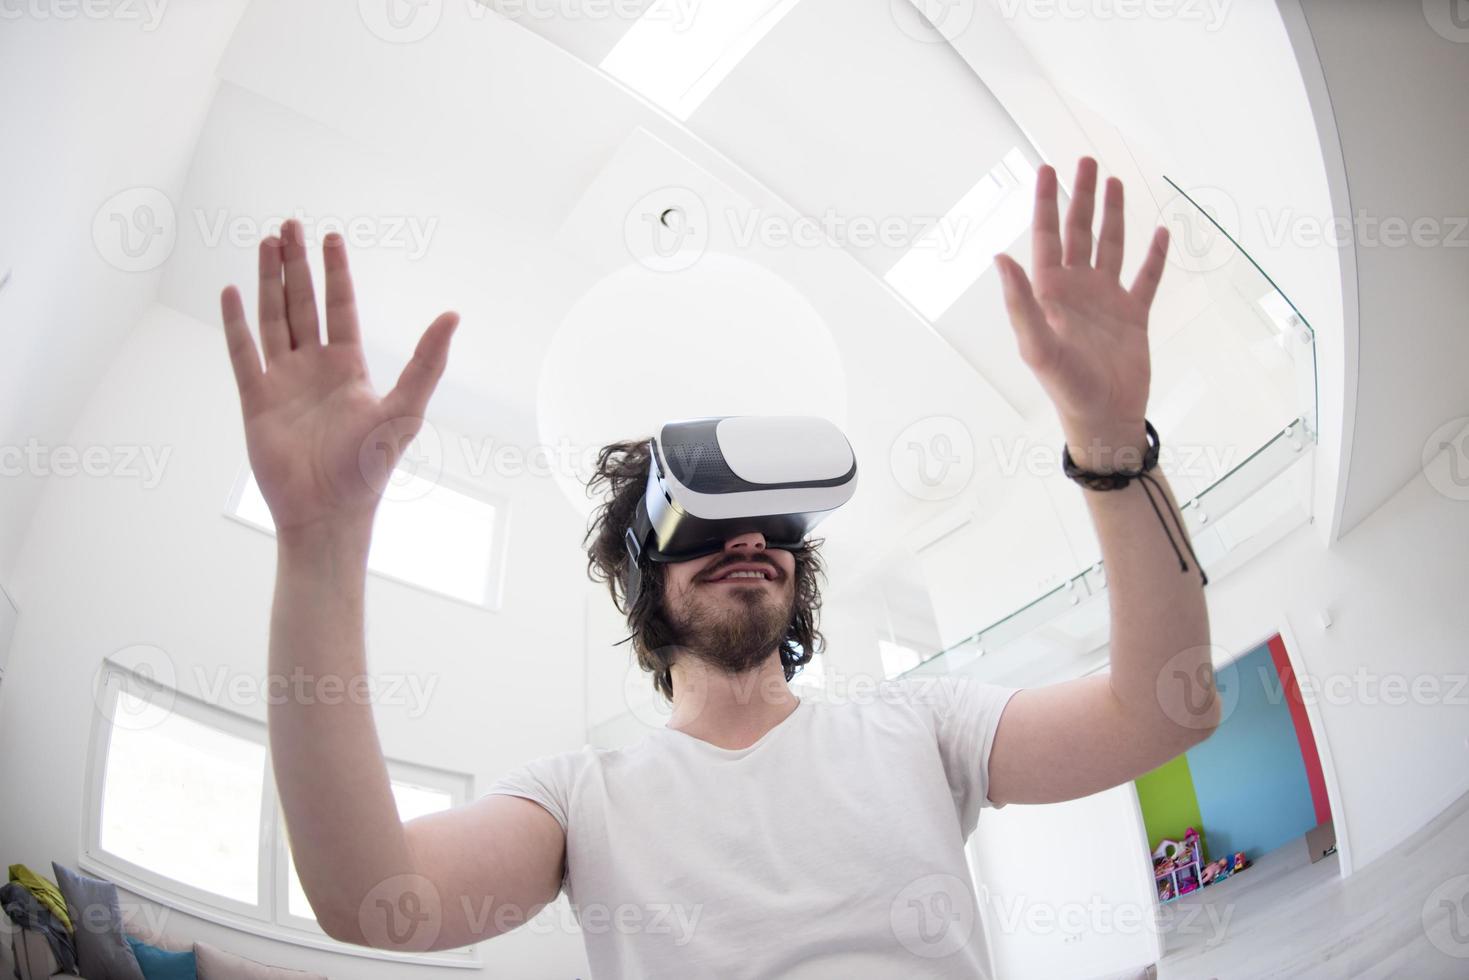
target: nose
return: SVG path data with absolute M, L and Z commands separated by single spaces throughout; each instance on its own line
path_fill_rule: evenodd
M 729 538 L 725 543 L 724 549 L 727 554 L 744 554 L 749 555 L 762 553 L 766 546 L 765 538 L 761 532 L 751 531 Z

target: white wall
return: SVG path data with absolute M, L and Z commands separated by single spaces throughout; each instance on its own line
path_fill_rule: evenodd
M 275 564 L 274 538 L 221 515 L 245 454 L 239 407 L 220 329 L 155 305 L 141 318 L 66 438 L 71 446 L 148 446 L 169 454 L 156 487 L 123 477 L 51 479 L 17 561 L 14 592 L 21 610 L 0 715 L 0 781 L 10 798 L 35 802 L 10 809 L 0 827 L 0 854 L 45 871 L 53 860 L 75 866 L 81 844 L 86 746 L 94 711 L 89 682 L 102 657 L 133 644 L 150 643 L 165 652 L 180 690 L 202 696 L 213 684 L 264 675 Z M 388 757 L 471 774 L 481 790 L 498 774 L 555 746 L 578 746 L 583 740 L 583 706 L 574 682 L 582 668 L 584 582 L 575 535 L 538 536 L 536 528 L 565 526 L 567 505 L 541 478 L 498 479 L 491 470 L 486 488 L 511 495 L 510 568 L 503 612 L 487 612 L 370 575 L 367 594 L 368 664 L 374 676 L 400 675 L 417 681 L 426 699 L 374 706 L 381 740 Z M 176 933 L 262 959 L 353 977 L 401 977 L 402 967 L 267 941 L 179 915 Z M 585 968 L 580 934 L 567 931 L 547 935 L 513 934 L 483 945 L 486 974 L 571 974 Z M 227 696 L 221 706 L 264 721 L 266 705 L 258 698 L 236 702 Z
M 0 446 L 59 443 L 122 340 L 157 290 L 158 271 L 125 273 L 105 263 L 92 238 L 93 216 L 110 197 L 131 187 L 150 186 L 171 194 L 181 184 L 198 130 L 213 94 L 213 71 L 247 0 L 185 1 L 165 4 L 25 4 L 8 7 L 0 34 L 0 116 L 5 119 L 7 151 L 0 158 L 0 272 L 13 265 L 13 280 L 0 294 L 0 326 L 6 345 L 0 364 Z M 0 582 L 10 582 L 17 549 L 42 489 L 43 478 L 30 474 L 0 478 Z M 119 16 L 75 16 L 80 9 L 115 8 Z M 159 7 L 164 13 L 156 22 L 149 11 Z M 65 324 L 64 344 L 55 331 Z
M 1469 690 L 1462 686 L 1469 668 L 1469 610 L 1462 598 L 1463 555 L 1469 552 L 1469 508 L 1462 483 L 1454 484 L 1447 450 L 1328 550 L 1321 546 L 1309 527 L 1302 527 L 1252 563 L 1207 589 L 1214 643 L 1241 654 L 1283 627 L 1294 637 L 1298 671 L 1323 686 L 1317 709 L 1324 729 L 1315 733 L 1334 761 L 1344 815 L 1337 822 L 1338 835 L 1347 837 L 1353 866 L 1359 868 L 1385 853 L 1469 789 Z M 1398 702 L 1388 677 L 1439 688 L 1439 694 Z M 1320 612 L 1328 609 L 1334 624 L 1326 630 L 1317 622 Z
M 1465 126 L 1464 94 L 1469 88 L 1469 29 L 1453 27 L 1450 3 L 1378 3 L 1367 0 L 1298 0 L 1311 36 L 1292 39 L 1318 60 L 1327 91 L 1312 98 L 1322 139 L 1338 138 L 1345 172 L 1338 215 L 1355 223 L 1343 226 L 1356 276 L 1355 304 L 1360 325 L 1360 370 L 1355 393 L 1355 429 L 1341 517 L 1343 530 L 1364 519 L 1420 467 L 1424 445 L 1441 425 L 1469 415 L 1469 385 L 1464 384 L 1464 365 L 1469 362 L 1469 331 L 1464 328 L 1469 301 L 1469 188 L 1462 169 L 1469 156 L 1469 126 Z
M 1161 958 L 1161 942 L 1154 920 L 1155 901 L 1148 847 L 1134 788 L 1130 783 L 1081 799 L 1042 807 L 1014 805 L 983 812 L 971 844 L 980 899 L 997 976 L 1019 980 L 1049 980 L 1053 978 L 1094 978 L 1138 971 Z

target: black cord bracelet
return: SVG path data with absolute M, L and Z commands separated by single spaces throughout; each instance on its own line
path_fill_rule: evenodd
M 1144 455 L 1141 467 L 1135 470 L 1119 470 L 1108 473 L 1095 473 L 1080 469 L 1069 454 L 1069 448 L 1063 443 L 1063 471 L 1068 478 L 1092 490 L 1107 491 L 1122 489 L 1136 479 L 1141 480 L 1149 501 L 1163 526 L 1169 541 L 1180 561 L 1180 569 L 1187 572 L 1188 566 L 1147 484 L 1150 480 L 1166 504 L 1168 498 L 1156 479 L 1147 473 L 1157 465 L 1161 444 L 1158 434 L 1150 422 L 1144 419 L 1149 446 Z M 1202 585 L 1208 585 L 1208 579 L 1197 559 L 1179 518 L 1175 514 L 1175 522 L 1185 546 L 1199 568 Z

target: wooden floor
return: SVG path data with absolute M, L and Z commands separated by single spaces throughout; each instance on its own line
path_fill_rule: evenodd
M 1394 851 L 1343 881 L 1335 855 L 1311 865 L 1303 840 L 1261 857 L 1246 871 L 1163 906 L 1161 926 L 1165 955 L 1157 970 L 1158 980 L 1255 980 L 1259 978 L 1407 978 L 1422 980 L 1469 978 L 1469 799 L 1467 795 Z

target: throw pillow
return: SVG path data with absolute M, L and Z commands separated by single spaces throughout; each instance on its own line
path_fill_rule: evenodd
M 53 862 L 52 866 L 74 930 L 80 974 L 90 980 L 145 980 L 132 949 L 125 941 L 116 887 L 113 883 L 85 876 L 74 870 Z
M 324 975 L 271 966 L 230 953 L 208 944 L 196 942 L 192 947 L 195 953 L 199 980 L 328 980 Z
M 165 950 L 129 936 L 125 936 L 137 959 L 145 980 L 197 980 L 196 958 L 193 950 L 177 952 Z

